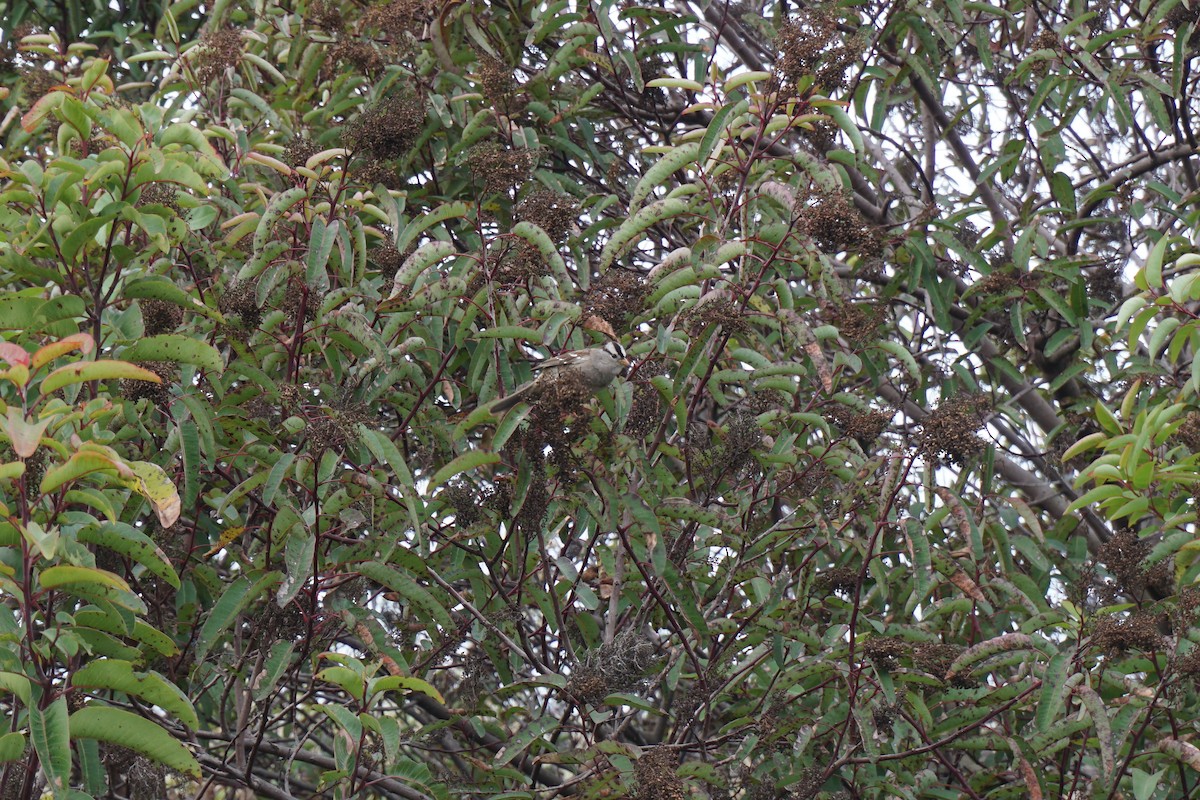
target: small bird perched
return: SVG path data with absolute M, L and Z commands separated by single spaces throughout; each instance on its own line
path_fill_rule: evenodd
M 608 385 L 623 372 L 628 364 L 626 354 L 618 342 L 610 340 L 600 347 L 565 352 L 537 363 L 533 367 L 536 377 L 507 396 L 493 403 L 489 408 L 494 412 L 504 412 L 522 402 L 531 402 L 551 386 L 573 384 L 594 393 Z

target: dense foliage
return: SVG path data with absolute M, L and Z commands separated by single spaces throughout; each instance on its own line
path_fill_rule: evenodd
M 1190 98 L 1196 94 L 1200 15 L 1184 2 L 916 3 L 545 2 L 29 0 L 7 8 L 0 34 L 0 578 L 0 798 L 318 797 L 847 798 L 1187 798 L 1200 786 L 1197 483 L 1200 479 L 1198 168 Z M 531 379 L 530 360 L 613 338 L 630 353 L 630 372 L 596 394 L 565 380 L 500 416 L 486 405 Z

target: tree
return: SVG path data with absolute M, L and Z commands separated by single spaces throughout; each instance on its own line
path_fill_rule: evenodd
M 613 3 L 235 2 L 155 4 L 33 0 L 10 9 L 3 30 L 0 214 L 0 696 L 10 723 L 0 738 L 0 797 L 389 797 L 1181 798 L 1197 793 L 1200 751 L 1189 741 L 1197 710 L 1198 458 L 1196 139 L 1191 116 L 1198 15 L 1184 3 L 916 4 Z M 500 416 L 487 404 L 531 379 L 529 360 L 612 339 L 626 346 L 631 371 L 597 394 L 563 380 Z

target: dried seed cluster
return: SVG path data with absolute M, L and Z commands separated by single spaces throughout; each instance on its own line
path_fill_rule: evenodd
M 622 327 L 628 318 L 643 311 L 645 298 L 649 294 L 650 288 L 642 277 L 630 271 L 618 269 L 610 269 L 592 283 L 582 301 L 583 318 L 594 315 L 609 322 L 618 328 Z
M 281 160 L 290 167 L 304 166 L 311 157 L 321 151 L 321 147 L 315 142 L 303 135 L 299 135 L 292 138 L 291 142 L 284 149 Z
M 425 126 L 425 104 L 416 94 L 398 93 L 386 97 L 365 109 L 345 127 L 342 137 L 343 145 L 357 154 L 366 155 L 378 160 L 391 160 L 407 155 Z
M 538 187 L 519 201 L 516 208 L 516 217 L 520 220 L 530 222 L 544 230 L 553 241 L 562 242 L 567 238 L 577 221 L 579 209 L 578 204 L 568 195 L 543 187 Z
M 369 250 L 368 258 L 378 267 L 380 274 L 388 282 L 392 281 L 407 257 L 390 242 L 385 242 Z
M 313 448 L 318 451 L 331 450 L 341 450 L 358 437 L 358 424 L 371 422 L 370 410 L 366 406 L 359 404 L 343 403 L 335 406 L 322 408 L 314 413 L 307 421 L 307 428 L 309 440 Z
M 310 322 L 314 320 L 318 309 L 323 299 L 323 295 L 314 291 L 306 285 L 303 279 L 297 275 L 292 275 L 289 280 L 279 309 L 285 313 L 289 330 L 295 327 L 302 310 L 304 320 Z
M 824 316 L 846 339 L 853 346 L 862 346 L 876 340 L 879 327 L 886 317 L 886 305 L 873 301 L 869 302 L 830 304 L 825 307 Z
M 1158 628 L 1157 620 L 1151 613 L 1135 612 L 1122 619 L 1115 615 L 1105 615 L 1096 622 L 1091 643 L 1098 649 L 1110 656 L 1119 656 L 1130 650 L 1142 652 L 1155 651 L 1163 648 L 1163 639 Z
M 882 433 L 887 427 L 893 415 L 889 411 L 873 410 L 865 412 L 855 411 L 844 406 L 836 406 L 830 413 L 830 417 L 847 435 L 852 437 L 866 450 Z
M 1146 560 L 1152 549 L 1151 542 L 1138 536 L 1133 530 L 1121 530 L 1099 549 L 1097 556 L 1118 583 L 1117 589 L 1122 593 L 1140 596 L 1148 590 L 1157 594 L 1168 595 L 1174 588 L 1170 561 L 1163 560 L 1147 567 Z
M 984 449 L 984 441 L 976 434 L 983 426 L 982 412 L 990 405 L 987 398 L 981 395 L 970 394 L 957 396 L 944 401 L 924 420 L 918 440 L 918 450 L 927 459 L 961 465 Z
M 162 379 L 162 383 L 132 379 L 122 379 L 120 383 L 120 393 L 126 399 L 135 403 L 143 399 L 149 400 L 152 405 L 165 409 L 170 400 L 170 385 L 178 381 L 178 369 L 176 365 L 170 362 L 146 362 L 138 365 L 154 373 Z
M 145 335 L 152 336 L 174 332 L 183 321 L 183 308 L 163 300 L 147 299 L 139 301 L 139 305 L 143 320 Z
M 649 381 L 643 380 L 634 383 L 632 403 L 624 428 L 625 434 L 635 438 L 642 438 L 654 432 L 662 421 L 664 410 L 662 401 L 658 392 Z
M 343 5 L 335 0 L 315 0 L 307 6 L 305 18 L 308 23 L 320 29 L 330 33 L 339 33 L 345 28 L 345 19 L 343 13 Z
M 882 243 L 877 232 L 866 224 L 861 214 L 848 199 L 839 194 L 816 196 L 813 202 L 803 207 L 799 213 L 798 228 L 813 239 L 823 251 L 832 253 L 847 252 L 874 255 L 880 252 Z
M 637 788 L 634 794 L 635 800 L 683 800 L 688 794 L 685 783 L 676 773 L 678 766 L 678 757 L 671 749 L 660 745 L 644 751 L 636 763 L 635 774 L 637 781 Z
M 481 184 L 486 194 L 493 194 L 505 192 L 527 179 L 536 162 L 536 156 L 532 151 L 509 149 L 499 142 L 489 141 L 474 146 L 467 152 L 466 163 L 475 181 Z
M 527 280 L 550 274 L 551 267 L 538 248 L 522 238 L 516 244 L 506 247 L 499 258 L 492 278 L 501 285 L 512 286 L 524 284 Z
M 819 90 L 826 92 L 845 86 L 845 71 L 858 58 L 861 47 L 856 41 L 844 41 L 838 30 L 836 16 L 818 11 L 813 11 L 804 16 L 793 18 L 784 23 L 774 41 L 780 53 L 775 65 L 776 76 L 781 88 L 793 87 L 804 76 L 812 76 Z
M 682 323 L 691 336 L 699 336 L 707 327 L 721 325 L 724 330 L 732 335 L 743 332 L 748 328 L 748 323 L 745 319 L 741 305 L 726 297 L 721 297 L 704 302 L 689 310 L 684 316 Z
M 139 198 L 136 204 L 139 207 L 156 204 L 164 206 L 171 210 L 177 215 L 182 215 L 182 210 L 177 202 L 178 192 L 174 186 L 163 182 L 152 182 L 142 186 Z
M 513 68 L 502 60 L 487 53 L 478 53 L 479 63 L 477 71 L 480 89 L 487 100 L 497 109 L 510 116 L 520 111 L 524 105 L 520 91 L 521 87 L 514 74 Z
M 913 663 L 917 668 L 944 679 L 954 661 L 966 648 L 960 645 L 936 642 L 920 643 L 913 647 L 912 654 Z
M 1089 296 L 1110 305 L 1116 304 L 1121 298 L 1123 294 L 1123 285 L 1121 273 L 1121 266 L 1114 260 L 1094 268 L 1087 275 L 1087 287 Z
M 396 38 L 406 35 L 420 37 L 433 14 L 435 6 L 432 0 L 395 0 L 370 9 L 364 17 L 364 22 L 367 27 L 375 28 Z
M 1036 288 L 1038 277 L 1030 273 L 1020 272 L 1010 265 L 1005 265 L 994 270 L 976 282 L 974 289 L 978 293 L 987 297 L 1004 297 L 1014 290 L 1025 292 Z
M 894 669 L 899 659 L 907 654 L 909 650 L 908 644 L 898 637 L 890 636 L 877 636 L 869 639 L 863 644 L 863 654 L 880 668 L 886 670 Z
M 698 461 L 713 478 L 725 477 L 735 481 L 749 468 L 758 468 L 753 453 L 762 443 L 762 433 L 754 414 L 739 411 L 730 416 L 725 426 L 725 437 L 716 447 L 704 446 L 697 454 Z
M 824 154 L 835 148 L 838 134 L 840 130 L 835 122 L 829 118 L 823 118 L 810 122 L 799 129 L 802 136 L 818 154 Z
M 827 592 L 853 593 L 859 585 L 859 571 L 849 566 L 831 567 L 815 577 L 815 586 Z
M 200 87 L 213 83 L 225 75 L 226 71 L 241 64 L 243 53 L 240 31 L 235 28 L 224 28 L 217 31 L 206 32 L 201 37 L 198 52 L 191 62 Z
M 380 74 L 387 65 L 387 61 L 384 56 L 376 46 L 359 38 L 352 37 L 340 39 L 328 52 L 328 59 L 337 64 L 348 63 L 359 72 L 369 77 L 375 77 Z
M 239 317 L 242 327 L 247 330 L 255 330 L 261 322 L 262 313 L 257 304 L 256 295 L 257 281 L 242 281 L 232 285 L 218 300 L 218 308 L 224 315 L 235 315 Z

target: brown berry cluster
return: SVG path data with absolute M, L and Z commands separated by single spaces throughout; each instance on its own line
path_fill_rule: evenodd
M 837 592 L 847 594 L 854 592 L 859 585 L 860 576 L 858 570 L 848 566 L 841 566 L 827 569 L 816 576 L 815 585 L 819 588 L 829 593 Z
M 266 643 L 272 644 L 282 641 L 293 641 L 306 632 L 308 625 L 308 616 L 302 608 L 301 603 L 307 604 L 308 596 L 303 593 L 296 600 L 281 608 L 274 602 L 267 603 L 266 607 L 255 612 L 251 620 Z
M 643 438 L 656 431 L 662 421 L 664 410 L 662 401 L 658 392 L 648 380 L 640 380 L 634 383 L 633 395 L 631 407 L 625 424 L 624 433 L 634 438 Z
M 234 315 L 239 316 L 242 328 L 249 331 L 257 328 L 261 321 L 262 314 L 256 299 L 257 281 L 241 281 L 233 284 L 218 300 L 218 308 L 224 315 Z
M 136 204 L 139 207 L 150 205 L 162 205 L 174 212 L 177 216 L 181 216 L 183 212 L 177 202 L 178 192 L 176 188 L 170 184 L 162 182 L 152 182 L 142 186 L 139 198 Z
M 893 670 L 898 663 L 899 659 L 907 655 L 910 647 L 903 639 L 893 636 L 878 636 L 868 639 L 863 645 L 863 654 L 881 669 L 886 670 Z
M 282 161 L 292 168 L 304 166 L 311 157 L 321 151 L 321 147 L 315 142 L 303 135 L 298 135 L 293 137 L 291 141 L 285 148 L 282 154 Z
M 804 16 L 790 19 L 781 27 L 775 42 L 780 54 L 775 65 L 777 80 L 781 89 L 792 89 L 804 76 L 812 76 L 819 91 L 828 92 L 845 86 L 845 71 L 859 56 L 862 44 L 854 40 L 845 40 L 839 31 L 836 16 L 820 11 L 813 11 Z
M 699 336 L 707 327 L 720 325 L 727 332 L 733 336 L 748 329 L 748 323 L 743 314 L 743 307 L 728 297 L 719 297 L 700 304 L 689 310 L 682 319 L 683 327 L 693 336 Z
M 874 255 L 880 253 L 882 242 L 876 230 L 865 224 L 863 217 L 847 198 L 839 194 L 816 196 L 813 202 L 800 209 L 798 224 L 799 230 L 810 237 L 825 252 L 831 253 L 846 252 Z
M 878 330 L 886 315 L 886 306 L 878 302 L 869 301 L 858 303 L 849 303 L 827 304 L 824 309 L 824 316 L 852 346 L 861 347 L 877 339 Z
M 509 111 L 513 99 L 520 86 L 515 78 L 513 68 L 500 59 L 486 52 L 478 54 L 479 63 L 477 71 L 479 85 L 485 98 L 496 108 L 505 111 Z
M 289 279 L 280 307 L 286 317 L 287 330 L 294 329 L 302 314 L 304 321 L 309 322 L 314 321 L 318 309 L 323 298 L 321 294 L 313 291 L 300 276 L 293 275 Z
M 199 86 L 204 87 L 222 78 L 229 69 L 237 67 L 242 62 L 243 52 L 240 30 L 234 28 L 224 28 L 219 30 L 206 32 L 201 36 L 197 53 L 191 61 Z
M 864 412 L 855 411 L 843 406 L 836 406 L 830 413 L 830 418 L 849 436 L 855 439 L 864 450 L 874 443 L 887 427 L 893 415 L 890 411 L 872 410 Z
M 1114 259 L 1106 263 L 1094 268 L 1088 272 L 1086 283 L 1089 297 L 1099 300 L 1109 306 L 1116 304 L 1121 298 L 1124 292 L 1121 266 Z
M 306 21 L 315 27 L 329 33 L 340 33 L 345 27 L 344 9 L 343 4 L 334 0 L 315 0 L 309 3 L 305 15 Z
M 102 763 L 108 772 L 110 789 L 119 796 L 127 797 L 131 800 L 156 800 L 168 796 L 165 783 L 166 768 L 154 762 L 134 751 L 117 745 L 102 743 L 100 751 Z
M 348 63 L 357 71 L 369 77 L 375 78 L 384 70 L 388 63 L 378 48 L 371 43 L 356 37 L 342 38 L 329 50 L 328 57 L 331 62 L 339 64 Z
M 636 800 L 683 800 L 688 794 L 685 782 L 676 773 L 678 766 L 678 758 L 675 752 L 662 744 L 644 751 L 636 763 L 635 772 L 637 788 L 633 796 Z
M 837 136 L 840 130 L 835 122 L 829 118 L 820 118 L 800 128 L 801 135 L 806 140 L 816 153 L 823 155 L 834 149 L 837 142 Z
M 178 380 L 178 370 L 175 364 L 168 362 L 147 362 L 137 365 L 159 376 L 162 382 L 158 383 L 134 379 L 122 379 L 120 383 L 120 391 L 124 398 L 135 403 L 144 399 L 149 401 L 152 405 L 165 410 L 170 400 L 170 385 Z
M 757 470 L 758 465 L 752 453 L 762 444 L 762 432 L 753 413 L 737 412 L 730 416 L 725 426 L 725 436 L 718 446 L 706 448 L 702 461 L 708 460 L 708 470 L 715 479 L 722 477 L 737 481 L 747 470 Z
M 1134 612 L 1123 618 L 1113 614 L 1102 616 L 1096 621 L 1091 641 L 1093 646 L 1111 657 L 1119 656 L 1129 651 L 1150 652 L 1162 649 L 1164 642 L 1158 627 L 1158 620 L 1153 614 L 1140 612 Z
M 368 257 L 375 265 L 386 282 L 391 282 L 405 261 L 407 256 L 399 250 L 389 240 L 371 249 L 368 253 Z
M 541 228 L 554 242 L 562 242 L 568 237 L 577 221 L 579 210 L 578 204 L 569 196 L 544 187 L 538 187 L 520 200 L 516 208 L 516 217 L 520 220 L 529 222 Z
M 914 646 L 912 652 L 913 663 L 917 668 L 943 679 L 953 663 L 966 648 L 960 645 L 936 642 L 924 642 Z
M 980 395 L 966 394 L 956 396 L 942 402 L 923 422 L 918 441 L 918 450 L 926 458 L 933 461 L 945 461 L 961 466 L 972 457 L 983 451 L 985 443 L 976 433 L 983 427 L 983 412 L 989 405 L 987 398 Z
M 1183 423 L 1175 434 L 1175 438 L 1179 440 L 1193 452 L 1200 452 L 1200 411 L 1188 411 L 1187 416 L 1183 416 Z
M 394 0 L 371 8 L 364 17 L 364 22 L 367 27 L 375 28 L 395 38 L 399 38 L 406 34 L 416 37 L 423 35 L 425 27 L 432 17 L 435 7 L 431 0 Z
M 507 192 L 527 178 L 536 163 L 536 156 L 532 151 L 510 149 L 495 141 L 489 141 L 474 146 L 468 151 L 465 161 L 473 177 L 483 188 L 486 194 L 493 194 Z
M 508 286 L 519 285 L 530 279 L 550 274 L 550 266 L 538 248 L 526 240 L 522 239 L 514 245 L 505 247 L 500 256 L 493 277 L 497 283 Z
M 378 160 L 393 160 L 406 155 L 415 143 L 425 124 L 425 105 L 422 99 L 413 93 L 401 92 L 383 98 L 365 109 L 346 126 L 342 136 L 343 146 L 359 155 L 366 155 Z
M 987 275 L 977 281 L 973 288 L 976 293 L 986 297 L 1006 298 L 1015 290 L 1021 293 L 1035 289 L 1039 278 L 1032 273 L 1020 272 L 1010 265 L 1005 265 L 995 269 Z
M 19 72 L 26 102 L 31 105 L 38 99 L 51 91 L 56 86 L 62 83 L 56 72 L 49 71 L 36 64 L 21 68 Z
M 1155 596 L 1168 596 L 1174 588 L 1170 561 L 1163 560 L 1148 566 L 1145 561 L 1152 551 L 1152 541 L 1140 537 L 1135 531 L 1126 529 L 1116 533 L 1098 550 L 1097 557 L 1117 582 L 1116 589 L 1121 593 L 1139 598 L 1148 591 Z
M 183 308 L 166 301 L 153 299 L 139 300 L 139 305 L 143 319 L 144 331 L 147 336 L 152 336 L 174 332 L 183 321 Z
M 618 328 L 623 327 L 627 319 L 643 311 L 645 298 L 650 293 L 650 288 L 642 277 L 633 272 L 620 269 L 610 269 L 592 283 L 582 301 L 583 317 L 598 316 Z
M 339 403 L 334 406 L 320 409 L 315 415 L 309 417 L 307 425 L 308 438 L 313 449 L 317 451 L 334 450 L 341 451 L 358 436 L 358 425 L 370 422 L 371 416 L 366 406 L 349 403 Z
M 513 520 L 516 530 L 528 540 L 532 540 L 541 529 L 549 509 L 551 495 L 548 486 L 544 455 L 530 452 L 531 448 L 526 447 L 530 468 L 530 480 L 521 506 Z

